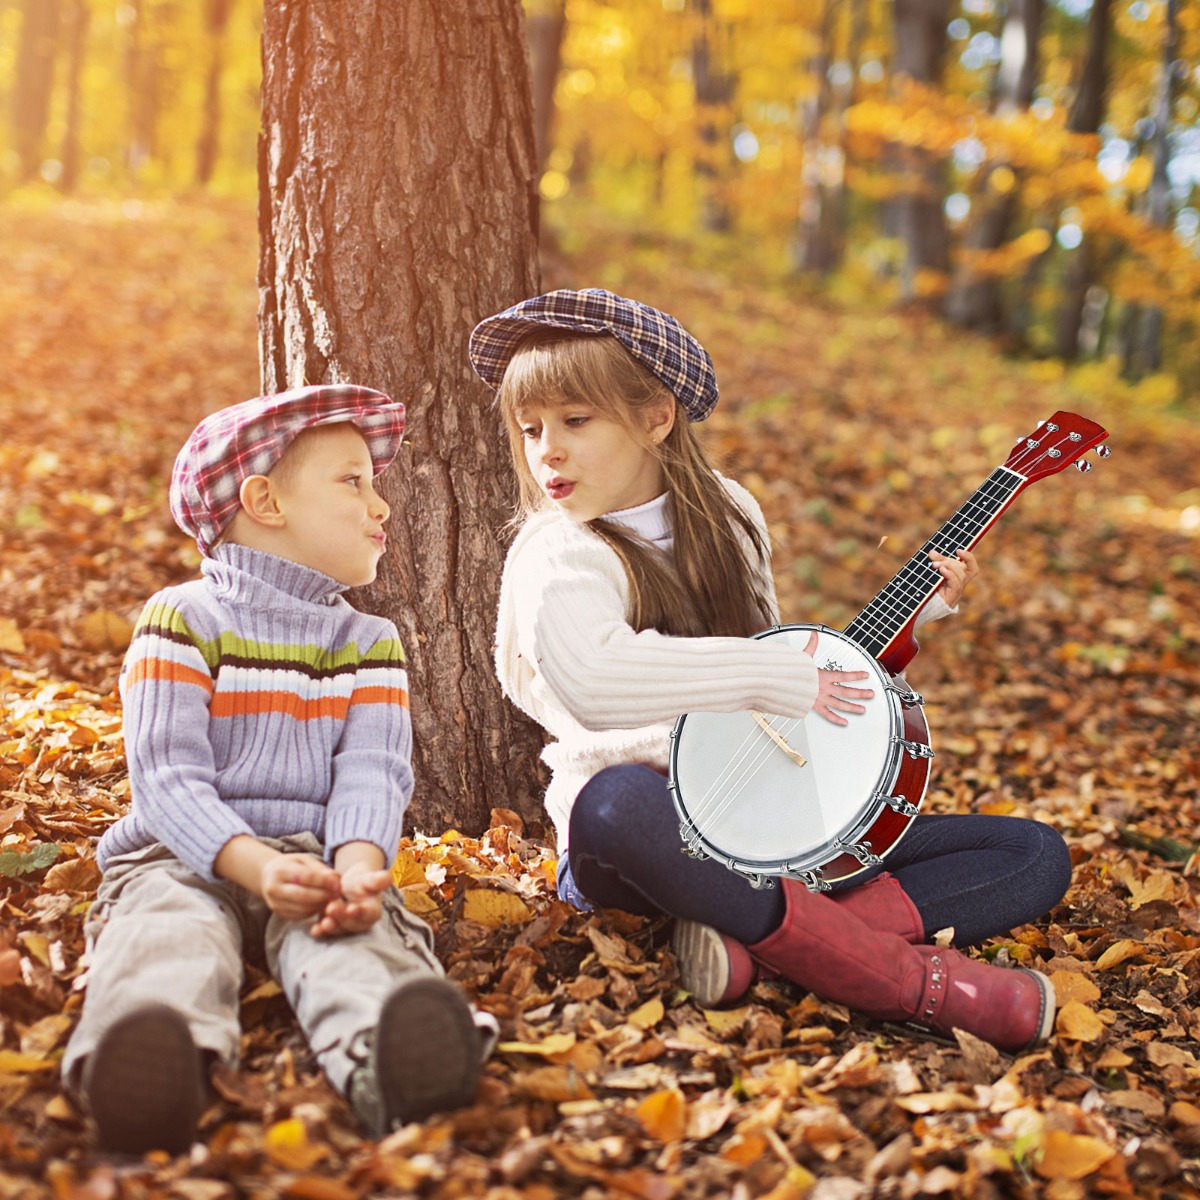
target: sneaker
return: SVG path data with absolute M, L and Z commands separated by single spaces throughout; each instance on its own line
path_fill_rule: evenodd
M 104 1150 L 139 1155 L 155 1149 L 179 1155 L 190 1147 L 207 1100 L 207 1086 L 202 1055 L 193 1040 L 187 1023 L 178 1012 L 161 1004 L 144 1005 L 112 1023 L 87 1061 L 83 1086 Z
M 734 1003 L 748 991 L 757 977 L 757 968 L 749 952 L 743 944 L 709 926 L 692 921 L 676 920 L 672 939 L 672 947 L 678 963 L 682 986 L 702 1008 L 717 1008 Z
M 482 1059 L 481 1042 L 474 1014 L 459 988 L 440 976 L 422 976 L 398 987 L 384 1003 L 377 1028 L 367 1034 L 368 1059 L 351 1074 L 347 1097 L 363 1125 L 374 1138 L 381 1138 L 398 1125 L 464 1106 L 473 1100 L 479 1080 Z

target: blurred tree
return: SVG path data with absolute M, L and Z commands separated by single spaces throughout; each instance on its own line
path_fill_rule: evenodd
M 24 0 L 13 97 L 13 127 L 21 180 L 29 179 L 37 173 L 43 159 L 44 142 L 49 118 L 55 59 L 58 46 L 60 7 L 59 0 Z
M 368 0 L 294 0 L 265 8 L 263 106 L 260 151 L 260 344 L 266 390 L 314 382 L 351 381 L 383 389 L 409 405 L 406 445 L 381 485 L 392 510 L 389 545 L 378 582 L 364 593 L 364 604 L 395 619 L 410 657 L 417 788 L 411 818 L 416 829 L 485 828 L 493 805 L 540 812 L 537 761 L 541 734 L 501 697 L 492 670 L 492 638 L 502 552 L 499 537 L 515 496 L 507 445 L 488 394 L 468 366 L 467 338 L 476 320 L 536 291 L 536 148 L 520 0 L 411 0 L 400 6 Z
M 208 43 L 201 130 L 196 145 L 195 179 L 202 188 L 211 182 L 216 165 L 220 134 L 220 87 L 225 61 L 225 38 L 234 0 L 204 0 L 203 8 L 206 39 Z
M 1187 68 L 1179 56 L 1180 37 L 1178 0 L 1166 0 L 1161 71 L 1152 138 L 1153 156 L 1153 170 L 1147 200 L 1147 215 L 1152 227 L 1167 228 L 1171 217 L 1169 202 L 1170 183 L 1168 170 L 1171 156 L 1169 132 L 1177 82 Z M 1133 340 L 1133 353 L 1127 369 L 1135 376 L 1160 371 L 1162 363 L 1163 306 L 1157 302 L 1143 308 L 1138 336 Z
M 1068 130 L 1079 134 L 1097 134 L 1104 116 L 1111 69 L 1109 50 L 1112 0 L 1093 0 L 1088 26 L 1088 35 L 1085 57 L 1077 76 L 1075 95 L 1067 121 Z M 1055 351 L 1059 358 L 1074 360 L 1079 354 L 1081 321 L 1088 292 L 1096 280 L 1099 268 L 1097 240 L 1086 230 L 1080 245 L 1076 248 L 1063 285 L 1063 293 L 1057 316 Z
M 1011 163 L 996 159 L 980 172 L 980 180 L 972 200 L 971 222 L 964 237 L 962 263 L 947 301 L 947 315 L 958 324 L 996 332 L 1007 324 L 1002 303 L 1002 275 L 994 270 L 979 270 L 975 263 L 979 257 L 997 251 L 1008 238 L 1019 209 L 1019 178 Z M 1000 38 L 1001 57 L 992 95 L 992 113 L 1001 120 L 1029 109 L 1039 77 L 1039 48 L 1044 0 L 1011 0 L 1005 13 Z
M 66 115 L 61 154 L 62 168 L 58 185 L 64 193 L 71 193 L 77 188 L 80 172 L 81 132 L 83 113 L 81 81 L 91 15 L 89 0 L 69 0 L 66 15 L 67 37 Z
M 562 47 L 566 25 L 565 0 L 528 0 L 526 17 L 531 69 L 535 140 L 539 170 L 544 170 L 551 146 L 551 134 L 555 109 L 555 90 L 561 65 Z
M 832 69 L 836 17 L 839 7 L 835 0 L 823 0 L 809 65 L 813 86 L 806 100 L 801 102 L 803 159 L 796 252 L 797 265 L 802 270 L 824 275 L 833 270 L 841 258 L 843 234 L 839 212 L 828 184 L 829 160 L 834 147 L 827 141 L 833 101 Z M 862 0 L 854 0 L 855 15 L 862 11 Z
M 949 244 L 943 209 L 946 194 L 944 164 L 937 151 L 914 144 L 899 152 L 903 179 L 900 195 L 891 203 L 896 230 L 906 249 L 901 277 L 904 300 L 920 298 L 946 278 L 949 262 Z M 901 78 L 932 86 L 940 85 L 946 50 L 949 0 L 894 0 L 895 72 Z
M 695 92 L 696 136 L 695 174 L 699 187 L 701 225 L 710 232 L 727 232 L 733 227 L 733 213 L 721 188 L 733 160 L 730 151 L 730 108 L 736 89 L 736 77 L 715 62 L 722 32 L 714 17 L 712 0 L 694 0 L 696 19 L 692 47 L 692 75 Z

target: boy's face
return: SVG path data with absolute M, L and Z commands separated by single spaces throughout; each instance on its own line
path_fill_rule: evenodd
M 345 423 L 310 429 L 297 438 L 270 476 L 285 520 L 279 554 L 317 570 L 350 587 L 372 583 L 387 542 L 383 527 L 391 509 L 374 489 L 373 465 L 366 441 L 354 425 Z

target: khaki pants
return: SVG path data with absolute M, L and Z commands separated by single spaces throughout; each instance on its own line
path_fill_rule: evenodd
M 311 923 L 284 920 L 272 913 L 261 899 L 229 881 L 206 882 L 160 844 L 110 860 L 87 921 L 89 966 L 86 1003 L 63 1060 L 63 1075 L 68 1087 L 79 1087 L 83 1063 L 112 1023 L 142 1005 L 158 1002 L 176 1009 L 187 1021 L 196 1044 L 230 1067 L 237 1065 L 240 1032 L 238 1010 L 246 949 L 264 951 L 267 968 L 282 988 L 320 1064 L 335 1087 L 344 1092 L 353 1068 L 365 1058 L 363 1035 L 376 1027 L 383 1002 L 407 975 L 445 974 L 433 953 L 430 927 L 405 909 L 396 888 L 383 894 L 384 914 L 368 932 L 318 940 L 307 932 Z M 310 834 L 268 842 L 281 851 L 321 854 L 320 846 Z

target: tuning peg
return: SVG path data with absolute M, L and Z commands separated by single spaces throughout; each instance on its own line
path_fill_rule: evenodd
M 1075 466 L 1080 473 L 1088 473 L 1093 469 L 1093 465 L 1088 459 L 1081 459 L 1076 462 Z
M 1106 442 L 1096 448 L 1096 453 L 1097 457 L 1104 459 L 1108 458 L 1112 452 L 1110 447 Z

